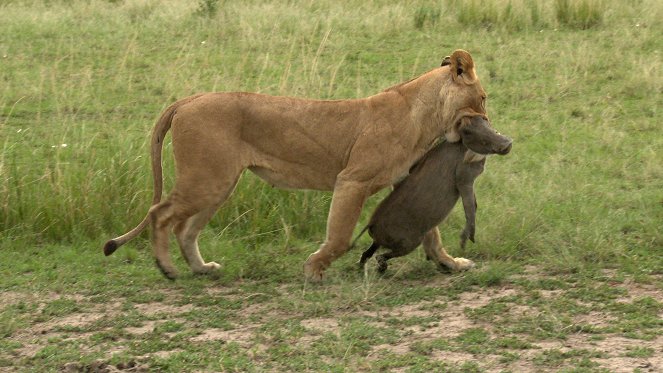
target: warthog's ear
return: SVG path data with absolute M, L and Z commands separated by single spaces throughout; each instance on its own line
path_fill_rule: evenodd
M 451 57 L 449 56 L 445 56 L 441 63 L 441 67 L 447 66 L 451 64 Z
M 455 82 L 459 77 L 467 83 L 473 83 L 476 79 L 476 74 L 473 60 L 470 54 L 463 50 L 457 50 L 453 52 L 450 58 L 450 69 Z

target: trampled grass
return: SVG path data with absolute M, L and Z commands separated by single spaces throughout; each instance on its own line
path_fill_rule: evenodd
M 133 362 L 164 370 L 385 370 L 402 368 L 447 371 L 579 369 L 598 370 L 617 360 L 636 369 L 640 358 L 659 368 L 661 285 L 663 262 L 663 136 L 660 131 L 662 99 L 663 6 L 656 1 L 417 1 L 402 3 L 375 1 L 136 1 L 32 1 L 0 2 L 0 270 L 3 307 L 0 313 L 0 368 L 57 370 L 72 362 L 89 369 L 98 360 L 115 365 Z M 323 239 L 330 193 L 275 190 L 247 172 L 234 194 L 203 233 L 200 241 L 204 259 L 221 261 L 224 269 L 217 275 L 200 278 L 185 274 L 175 283 L 166 282 L 153 265 L 146 235 L 105 259 L 101 253 L 102 242 L 134 226 L 146 214 L 152 194 L 147 144 L 151 127 L 161 111 L 177 98 L 204 91 L 247 91 L 325 99 L 364 97 L 423 73 L 457 48 L 471 51 L 488 96 L 488 112 L 496 129 L 514 138 L 514 149 L 508 156 L 489 159 L 485 173 L 477 180 L 477 242 L 460 251 L 457 237 L 464 223 L 459 209 L 442 226 L 443 241 L 451 253 L 478 261 L 480 269 L 461 274 L 439 274 L 420 252 L 394 262 L 385 278 L 355 270 L 358 252 L 351 252 L 333 264 L 322 287 L 303 284 L 301 264 Z M 169 144 L 165 144 L 166 188 L 173 183 Z M 371 199 L 361 218 L 364 223 L 384 192 Z M 459 321 L 459 312 L 465 323 L 452 333 L 438 325 Z M 177 266 L 186 268 L 173 246 Z M 471 303 L 471 290 L 482 302 Z

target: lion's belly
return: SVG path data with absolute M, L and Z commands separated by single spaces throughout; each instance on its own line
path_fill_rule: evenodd
M 302 165 L 292 164 L 287 164 L 284 162 L 271 162 L 269 168 L 261 166 L 252 166 L 248 169 L 273 186 L 282 189 L 305 189 L 329 191 L 333 190 L 337 172 L 323 172 L 330 170 L 314 169 Z

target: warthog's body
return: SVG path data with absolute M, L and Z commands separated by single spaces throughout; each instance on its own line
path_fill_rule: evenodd
M 484 170 L 485 158 L 479 161 L 467 163 L 463 161 L 467 148 L 461 143 L 452 143 L 444 142 L 429 152 L 404 181 L 396 187 L 392 193 L 379 204 L 368 225 L 368 231 L 374 243 L 362 254 L 360 262 L 362 266 L 381 246 L 391 250 L 377 257 L 379 271 L 384 272 L 387 267 L 387 260 L 393 258 L 407 255 L 422 243 L 425 234 L 443 221 L 454 207 L 459 197 L 461 196 L 465 210 L 466 224 L 461 237 L 463 243 L 468 238 L 474 242 L 476 204 L 473 186 L 475 180 Z
M 421 244 L 427 232 L 433 229 L 447 217 L 461 196 L 467 222 L 461 236 L 461 246 L 464 246 L 467 239 L 474 241 L 476 210 L 477 206 L 474 190 L 474 181 L 484 170 L 485 156 L 471 152 L 465 144 L 478 144 L 474 148 L 489 145 L 481 151 L 487 154 L 494 152 L 490 144 L 504 142 L 504 137 L 475 119 L 465 127 L 467 131 L 461 131 L 462 142 L 453 143 L 445 142 L 439 144 L 425 155 L 423 159 L 412 169 L 410 175 L 399 184 L 377 207 L 366 228 L 373 239 L 373 243 L 362 255 L 360 262 L 361 267 L 382 246 L 391 250 L 386 253 L 378 256 L 378 270 L 383 273 L 387 268 L 387 260 L 408 254 Z

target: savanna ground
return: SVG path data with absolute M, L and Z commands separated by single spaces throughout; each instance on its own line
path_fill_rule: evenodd
M 661 130 L 663 99 L 663 2 L 650 0 L 513 1 L 293 1 L 3 0 L 0 9 L 0 371 L 510 371 L 639 372 L 663 371 L 663 137 Z M 146 213 L 151 197 L 148 150 L 149 131 L 161 110 L 174 100 L 201 91 L 237 90 L 326 99 L 364 97 L 428 71 L 458 47 L 471 51 L 488 97 L 488 113 L 497 129 L 515 139 L 510 155 L 489 159 L 486 171 L 477 181 L 477 242 L 459 250 L 457 237 L 465 221 L 458 208 L 440 228 L 450 253 L 474 259 L 479 267 L 466 273 L 440 273 L 418 252 L 392 262 L 386 275 L 378 276 L 371 264 L 364 273 L 357 270 L 358 248 L 333 264 L 321 286 L 304 283 L 301 264 L 323 239 L 330 193 L 277 191 L 245 173 L 235 194 L 200 237 L 203 257 L 223 263 L 222 271 L 212 276 L 192 276 L 173 247 L 182 275 L 175 283 L 164 279 L 154 265 L 146 234 L 107 258 L 100 252 L 104 241 L 133 227 Z M 358 230 L 386 191 L 369 200 Z M 172 163 L 166 155 L 166 184 L 171 186 Z

